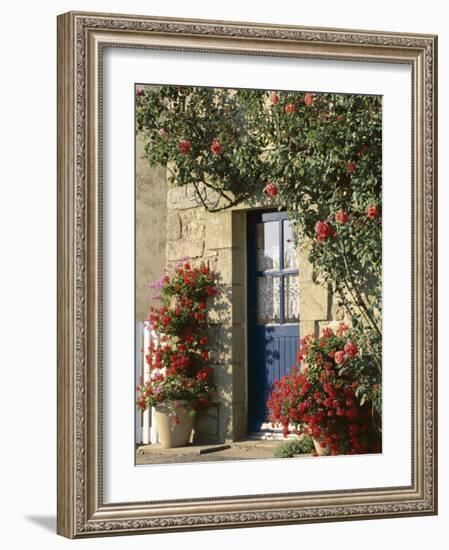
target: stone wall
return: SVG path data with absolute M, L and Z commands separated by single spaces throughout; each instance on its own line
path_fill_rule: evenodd
M 166 254 L 167 198 L 167 186 L 166 169 L 161 167 L 155 169 L 150 167 L 148 163 L 143 157 L 144 152 L 142 139 L 138 136 L 136 140 L 136 268 L 136 320 L 142 321 L 146 319 L 148 314 L 150 295 L 148 284 L 162 275 L 166 262 Z
M 172 265 L 181 259 L 188 257 L 192 263 L 197 264 L 203 261 L 220 275 L 220 292 L 218 296 L 210 300 L 208 310 L 209 334 L 212 350 L 212 363 L 217 389 L 217 401 L 209 413 L 197 418 L 196 433 L 200 440 L 214 442 L 241 439 L 246 435 L 246 414 L 245 401 L 246 397 L 245 362 L 245 317 L 246 313 L 244 292 L 245 276 L 245 212 L 228 210 L 216 213 L 207 212 L 189 198 L 189 194 L 184 188 L 170 188 L 167 197 L 168 214 L 167 219 L 167 262 Z
M 166 173 L 163 169 L 149 170 L 146 163 L 137 163 L 137 314 L 145 316 L 148 308 L 148 294 L 147 283 L 161 275 L 166 264 L 170 266 L 187 256 L 192 264 L 206 263 L 220 275 L 221 291 L 217 297 L 209 300 L 208 309 L 209 333 L 212 350 L 212 362 L 218 394 L 216 401 L 208 412 L 196 419 L 195 439 L 204 442 L 219 442 L 242 439 L 247 436 L 247 332 L 246 309 L 246 215 L 249 208 L 245 205 L 215 213 L 207 212 L 195 202 L 189 188 L 166 187 Z M 329 290 L 317 283 L 316 276 L 307 258 L 307 251 L 305 247 L 299 249 L 300 307 L 300 335 L 313 334 L 317 335 L 323 326 L 337 323 L 344 318 Z M 258 208 L 269 207 L 259 202 Z

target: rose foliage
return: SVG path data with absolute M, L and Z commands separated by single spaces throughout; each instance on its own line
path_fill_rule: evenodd
M 165 274 L 154 286 L 160 288 L 161 308 L 151 308 L 148 319 L 148 326 L 159 335 L 160 343 L 156 346 L 152 340 L 145 356 L 150 368 L 150 380 L 142 383 L 137 389 L 138 393 L 137 401 L 138 407 L 144 410 L 149 406 L 165 403 L 174 423 L 179 422 L 176 411 L 177 406 L 183 404 L 192 416 L 200 410 L 208 407 L 215 393 L 215 386 L 213 380 L 213 370 L 210 364 L 210 352 L 207 334 L 207 297 L 217 295 L 217 274 L 204 264 L 194 268 L 187 262 L 174 268 L 173 272 Z
M 254 90 L 232 90 L 213 88 L 162 86 L 137 90 L 136 106 L 137 130 L 144 136 L 146 157 L 151 165 L 168 165 L 170 184 L 189 188 L 189 195 L 210 212 L 242 203 L 263 203 L 287 212 L 294 223 L 297 241 L 307 248 L 317 282 L 329 286 L 352 322 L 353 337 L 374 369 L 381 373 L 382 213 L 381 197 L 382 183 L 382 105 L 380 96 L 372 96 Z
M 330 454 L 361 454 L 381 451 L 381 439 L 376 427 L 380 420 L 379 385 L 373 379 L 373 370 L 353 341 L 354 334 L 342 323 L 336 334 L 330 328 L 325 328 L 321 337 L 316 339 L 311 336 L 303 337 L 298 355 L 298 364 L 301 368 L 295 367 L 292 373 L 275 382 L 273 391 L 268 403 L 271 421 L 275 426 L 278 422 L 282 425 L 284 436 L 289 435 L 292 425 L 296 434 L 312 436 L 324 448 L 329 447 Z

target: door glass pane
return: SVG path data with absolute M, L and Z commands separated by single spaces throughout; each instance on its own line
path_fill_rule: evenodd
M 285 277 L 284 282 L 284 322 L 288 323 L 299 322 L 299 277 L 297 276 L 290 275 Z
M 257 277 L 257 286 L 256 290 L 257 294 L 257 324 L 265 324 L 280 323 L 280 277 Z
M 275 270 L 279 270 L 279 222 L 275 221 L 276 222 L 257 223 L 257 271 Z
M 294 226 L 293 222 L 289 220 L 285 220 L 284 223 L 283 239 L 284 241 L 284 269 L 298 269 L 298 264 L 297 249 L 295 244 L 294 233 Z

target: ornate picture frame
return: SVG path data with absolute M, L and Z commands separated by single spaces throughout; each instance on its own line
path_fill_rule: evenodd
M 122 15 L 71 12 L 58 16 L 58 512 L 57 529 L 59 534 L 71 538 L 112 535 L 272 525 L 312 522 L 428 515 L 437 513 L 437 183 L 437 36 L 428 35 L 297 27 Z M 406 314 L 412 318 L 411 382 L 411 485 L 404 486 L 209 497 L 201 499 L 152 500 L 110 503 L 103 499 L 103 313 L 102 210 L 103 206 L 102 109 L 102 57 L 105 48 L 123 48 L 279 57 L 317 60 L 401 64 L 411 67 L 412 127 L 411 159 L 412 311 Z

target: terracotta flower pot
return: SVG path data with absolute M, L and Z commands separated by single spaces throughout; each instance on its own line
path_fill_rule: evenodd
M 324 446 L 323 448 L 321 444 L 323 440 L 322 438 L 317 439 L 313 437 L 312 438 L 316 452 L 319 456 L 329 456 L 330 454 L 330 449 L 329 445 Z
M 188 413 L 188 408 L 181 403 L 176 408 L 176 415 L 179 419 L 179 423 L 175 425 L 169 415 L 170 409 L 167 404 L 161 403 L 155 407 L 156 426 L 161 447 L 166 448 L 171 448 L 189 445 L 193 427 L 193 419 Z

